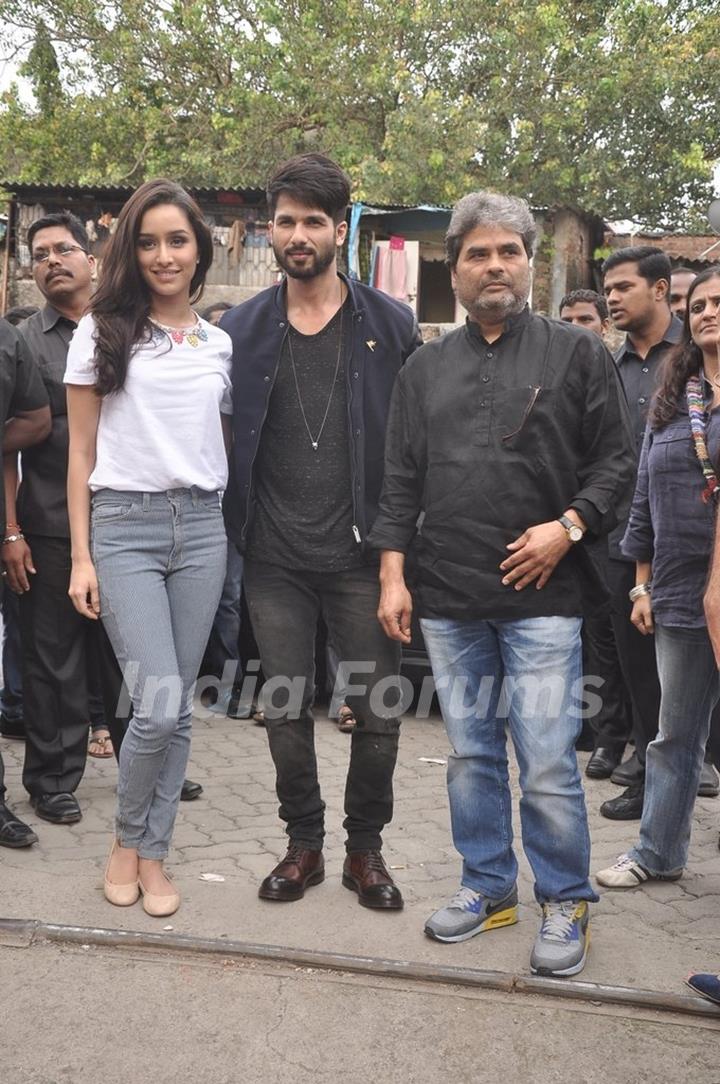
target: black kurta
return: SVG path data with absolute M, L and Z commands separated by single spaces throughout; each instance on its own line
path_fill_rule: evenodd
M 626 510 L 632 491 L 635 457 L 627 406 L 611 356 L 597 336 L 569 325 L 524 311 L 508 321 L 502 337 L 488 344 L 472 321 L 417 351 L 399 374 L 393 394 L 386 443 L 385 481 L 379 514 L 368 541 L 376 548 L 406 552 L 414 539 L 418 565 L 416 602 L 420 615 L 461 619 L 508 619 L 539 616 L 580 614 L 600 585 L 581 543 L 571 549 L 540 592 L 532 585 L 519 592 L 502 584 L 501 562 L 509 555 L 506 546 L 528 527 L 555 519 L 571 506 L 579 512 L 594 537 L 608 532 Z M 425 514 L 416 540 L 416 524 L 421 511 Z

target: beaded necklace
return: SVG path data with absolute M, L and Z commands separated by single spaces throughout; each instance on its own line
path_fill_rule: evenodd
M 208 339 L 207 331 L 201 326 L 201 322 L 198 317 L 195 324 L 187 328 L 176 328 L 162 324 L 151 317 L 152 323 L 169 337 L 171 341 L 177 344 L 182 344 L 184 339 L 192 347 L 200 346 L 200 342 L 206 342 Z
M 692 436 L 697 457 L 707 484 L 702 494 L 703 503 L 708 503 L 712 497 L 716 501 L 720 492 L 718 479 L 709 456 L 706 441 L 706 413 L 702 382 L 699 376 L 691 376 L 686 383 L 686 395 Z

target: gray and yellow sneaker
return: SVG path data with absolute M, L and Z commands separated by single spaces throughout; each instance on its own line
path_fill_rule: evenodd
M 460 942 L 484 931 L 514 924 L 518 921 L 518 897 L 516 887 L 503 900 L 493 900 L 463 885 L 450 901 L 448 905 L 433 913 L 427 921 L 424 928 L 425 932 L 430 938 L 444 942 Z
M 531 955 L 531 970 L 533 974 L 558 977 L 574 975 L 581 971 L 585 964 L 589 942 L 589 907 L 587 901 L 572 901 L 553 901 L 543 904 L 543 921 Z

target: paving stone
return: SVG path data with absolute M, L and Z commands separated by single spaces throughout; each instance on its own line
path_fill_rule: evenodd
M 361 907 L 340 882 L 344 857 L 343 798 L 349 751 L 348 738 L 318 714 L 316 732 L 322 793 L 327 805 L 326 880 L 296 903 L 272 905 L 257 899 L 257 886 L 283 855 L 288 840 L 278 818 L 273 769 L 264 728 L 218 717 L 196 721 L 188 776 L 202 783 L 206 792 L 195 803 L 181 803 L 170 866 L 184 900 L 181 909 L 170 921 L 177 932 L 384 957 L 525 972 L 539 919 L 531 872 L 521 850 L 517 772 L 510 742 L 508 746 L 519 871 L 520 923 L 455 946 L 441 946 L 423 937 L 423 923 L 458 887 L 462 865 L 451 841 L 444 766 L 423 764 L 419 757 L 448 757 L 447 739 L 440 718 L 404 720 L 395 782 L 396 810 L 394 822 L 385 830 L 385 857 L 405 895 L 406 907 L 401 914 L 378 914 Z M 583 979 L 682 992 L 682 980 L 690 967 L 720 967 L 720 854 L 717 849 L 720 802 L 708 799 L 697 802 L 688 868 L 682 881 L 672 884 L 652 883 L 630 892 L 604 892 L 593 909 L 593 944 Z M 0 851 L 0 912 L 2 916 L 127 929 L 161 929 L 139 906 L 112 909 L 102 897 L 101 882 L 114 816 L 116 770 L 114 761 L 90 761 L 77 794 L 85 815 L 79 825 L 63 828 L 38 821 L 21 787 L 22 744 L 1 740 L 10 805 L 39 832 L 40 844 L 25 852 Z M 609 782 L 584 780 L 593 847 L 592 870 L 606 866 L 637 839 L 638 823 L 609 822 L 598 815 L 601 802 L 621 792 Z M 224 883 L 200 882 L 203 871 L 224 875 Z

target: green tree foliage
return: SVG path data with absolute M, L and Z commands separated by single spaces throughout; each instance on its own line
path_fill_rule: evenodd
M 571 204 L 612 217 L 636 217 L 650 224 L 687 222 L 709 201 L 711 165 L 720 158 L 720 6 L 716 0 L 455 0 L 167 0 L 0 0 L 0 24 L 8 28 L 8 40 L 26 56 L 24 71 L 32 81 L 36 102 L 27 105 L 13 87 L 0 100 L 0 160 L 4 176 L 22 180 L 134 184 L 151 175 L 168 174 L 200 186 L 261 185 L 273 165 L 296 150 L 321 149 L 336 157 L 351 173 L 357 197 L 386 202 L 451 202 L 462 192 L 485 184 L 528 196 L 535 205 Z

